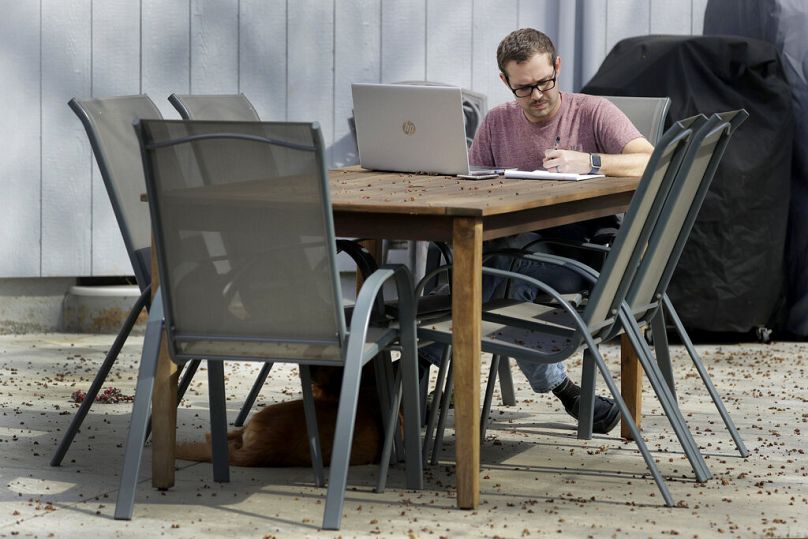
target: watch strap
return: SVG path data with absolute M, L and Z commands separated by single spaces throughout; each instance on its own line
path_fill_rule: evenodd
M 591 168 L 589 174 L 599 174 L 601 167 L 601 155 L 594 153 L 590 153 L 590 166 Z

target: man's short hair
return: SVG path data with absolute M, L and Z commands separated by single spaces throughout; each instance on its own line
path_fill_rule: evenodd
M 556 49 L 551 39 L 545 34 L 532 28 L 523 28 L 512 32 L 501 41 L 497 49 L 497 61 L 500 71 L 507 77 L 505 66 L 508 62 L 513 61 L 519 63 L 527 61 L 536 54 L 545 53 L 549 53 L 551 64 L 556 56 Z

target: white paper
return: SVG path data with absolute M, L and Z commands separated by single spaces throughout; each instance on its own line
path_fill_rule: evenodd
M 506 178 L 537 179 L 571 181 L 576 181 L 606 177 L 602 174 L 585 174 L 565 173 L 551 172 L 544 170 L 525 171 L 519 170 L 506 170 L 504 174 Z

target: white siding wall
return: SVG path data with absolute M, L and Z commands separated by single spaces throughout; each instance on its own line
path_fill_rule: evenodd
M 495 58 L 496 45 L 507 32 L 526 25 L 540 28 L 556 41 L 563 60 L 561 87 L 568 91 L 581 87 L 593 74 L 609 50 L 621 38 L 652 33 L 700 34 L 707 0 L 329 0 L 0 0 L 0 98 L 6 105 L 0 119 L 0 277 L 119 275 L 132 272 L 84 130 L 65 104 L 72 96 L 80 97 L 148 93 L 167 117 L 178 117 L 165 98 L 171 93 L 245 93 L 266 120 L 315 120 L 321 123 L 333 166 L 356 162 L 356 150 L 347 119 L 352 115 L 350 83 L 425 80 L 456 84 L 488 95 L 489 107 L 512 98 L 499 81 Z

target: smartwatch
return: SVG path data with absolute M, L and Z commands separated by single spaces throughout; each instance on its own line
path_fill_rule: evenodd
M 590 156 L 590 161 L 591 169 L 588 174 L 599 174 L 601 166 L 601 156 L 593 152 Z

